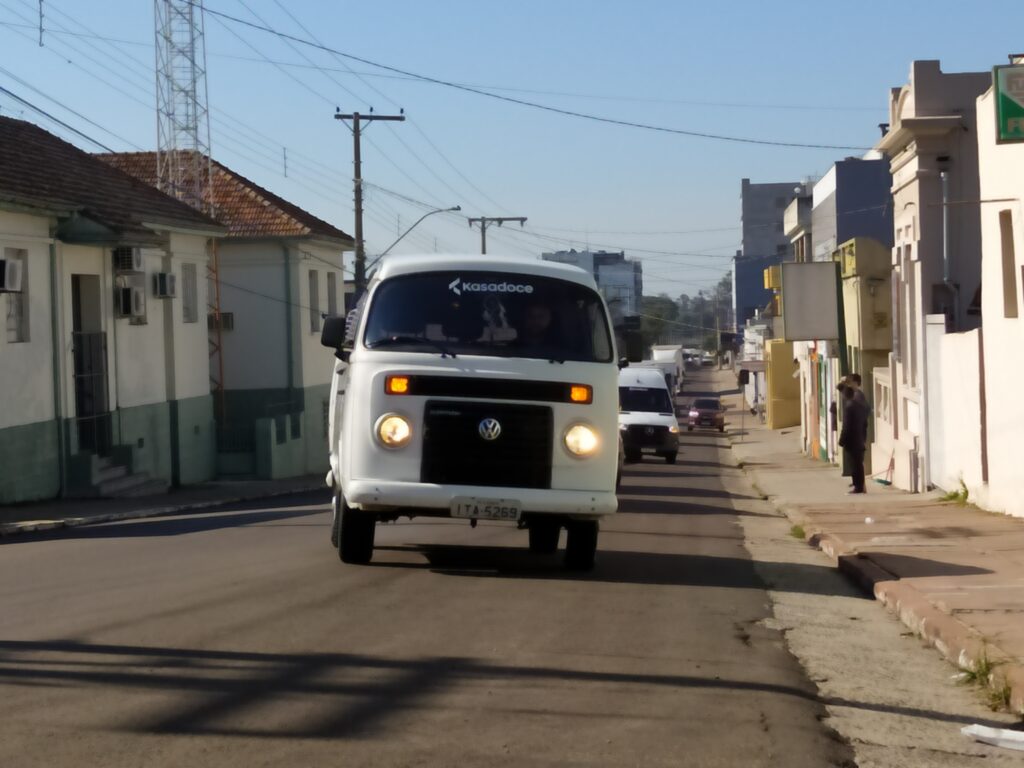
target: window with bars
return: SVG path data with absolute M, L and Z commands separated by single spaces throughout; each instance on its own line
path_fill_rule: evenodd
M 327 314 L 330 316 L 337 316 L 337 275 L 332 272 L 327 272 Z
M 199 314 L 198 310 L 197 279 L 197 269 L 195 264 L 182 264 L 182 302 L 183 322 L 188 323 L 197 323 Z
M 28 302 L 29 280 L 27 257 L 27 251 L 22 249 L 4 248 L 3 253 L 4 260 L 20 261 L 21 269 L 21 291 L 5 293 L 6 301 L 6 339 L 8 343 L 24 343 L 29 341 L 28 312 Z
M 309 307 L 310 331 L 317 334 L 321 329 L 321 323 L 319 298 L 319 276 L 317 270 L 310 270 L 309 275 Z

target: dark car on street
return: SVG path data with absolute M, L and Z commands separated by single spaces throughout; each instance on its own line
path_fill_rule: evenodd
M 696 427 L 702 427 L 717 428 L 720 432 L 724 432 L 724 409 L 719 398 L 695 398 L 690 406 L 688 414 L 687 430 L 691 431 Z

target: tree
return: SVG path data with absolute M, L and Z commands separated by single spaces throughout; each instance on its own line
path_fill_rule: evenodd
M 665 341 L 669 336 L 674 334 L 676 327 L 673 323 L 677 320 L 679 312 L 678 305 L 665 293 L 655 296 L 644 296 L 641 301 L 642 325 L 642 331 L 645 347 Z

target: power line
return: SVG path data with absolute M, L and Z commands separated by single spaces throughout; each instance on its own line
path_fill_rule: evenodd
M 26 99 L 21 97 L 4 87 L 0 85 L 0 91 L 15 100 L 79 136 L 84 139 L 108 152 L 115 151 L 106 145 L 49 113 Z
M 445 87 L 556 114 L 608 124 L 656 132 L 737 143 L 796 148 L 865 151 L 870 148 L 847 145 L 833 145 L 783 141 L 733 136 L 673 128 L 617 118 L 611 118 L 543 104 L 497 93 L 443 79 L 420 74 L 364 58 L 309 40 L 206 7 L 205 12 L 217 17 L 298 43 L 374 67 Z M 200 5 L 194 0 L 186 0 L 193 5 Z

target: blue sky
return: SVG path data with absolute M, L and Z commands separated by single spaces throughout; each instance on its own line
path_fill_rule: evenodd
M 527 226 L 490 230 L 489 252 L 523 255 L 564 247 L 613 246 L 645 261 L 646 293 L 693 294 L 723 275 L 739 242 L 739 180 L 786 181 L 822 175 L 834 160 L 857 152 L 738 144 L 609 125 L 554 114 L 409 79 L 207 15 L 206 36 L 214 156 L 227 165 L 351 233 L 351 134 L 331 116 L 335 109 L 385 112 L 405 108 L 407 123 L 372 125 L 364 144 L 364 178 L 389 192 L 370 188 L 366 200 L 367 253 L 379 252 L 426 210 L 412 200 L 444 207 L 460 204 L 466 214 L 528 216 Z M 207 8 L 268 26 L 375 62 L 568 110 L 692 131 L 800 143 L 869 147 L 886 119 L 887 89 L 904 83 L 913 59 L 939 58 L 945 71 L 987 70 L 1024 46 L 1024 3 L 1020 0 L 766 3 L 748 0 L 719 4 L 658 1 L 521 0 L 517 3 L 288 0 L 206 0 Z M 38 0 L 0 0 L 0 84 L 114 149 L 154 148 L 153 5 L 149 0 L 44 0 L 44 46 L 38 46 Z M 455 215 L 429 217 L 395 251 L 477 251 L 480 236 Z M 97 148 L 0 93 L 0 113 L 33 120 L 89 150 Z M 284 177 L 284 147 L 289 155 L 288 177 Z

